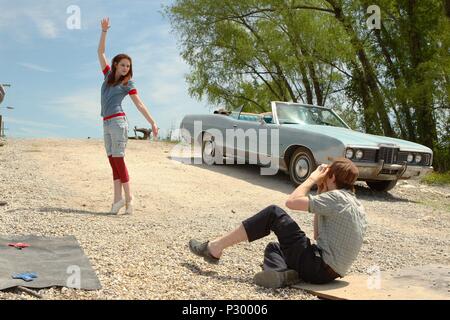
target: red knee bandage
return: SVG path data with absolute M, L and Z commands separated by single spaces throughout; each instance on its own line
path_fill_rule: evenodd
M 108 157 L 113 174 L 113 180 L 119 180 L 120 178 L 118 171 L 114 163 L 112 156 L 108 156 Z
M 119 176 L 122 183 L 126 183 L 129 182 L 129 177 L 126 165 L 125 166 L 124 158 L 122 157 L 113 157 L 114 164 Z

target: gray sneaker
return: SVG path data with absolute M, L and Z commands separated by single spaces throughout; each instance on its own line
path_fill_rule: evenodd
M 191 239 L 189 243 L 189 249 L 190 249 L 192 253 L 196 254 L 198 256 L 203 257 L 203 259 L 209 263 L 215 264 L 219 264 L 220 259 L 213 256 L 211 254 L 208 249 L 208 245 L 209 241 L 204 242 L 200 242 L 194 239 Z
M 260 286 L 267 288 L 280 288 L 295 284 L 301 281 L 300 280 L 298 274 L 295 270 L 288 270 L 280 272 L 276 271 L 268 270 L 266 271 L 262 271 L 255 274 L 254 279 L 254 283 Z

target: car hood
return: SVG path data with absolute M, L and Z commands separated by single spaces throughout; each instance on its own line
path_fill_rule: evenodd
M 366 147 L 377 147 L 381 144 L 389 144 L 398 147 L 402 150 L 425 152 L 432 153 L 431 149 L 425 146 L 419 144 L 404 140 L 393 138 L 363 133 L 349 129 L 337 127 L 318 125 L 292 124 L 283 124 L 282 127 L 289 127 L 304 130 L 331 137 L 332 138 L 340 140 L 344 145 L 348 145 Z

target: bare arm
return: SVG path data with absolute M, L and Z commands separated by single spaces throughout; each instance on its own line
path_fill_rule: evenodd
M 286 206 L 291 209 L 296 210 L 304 211 L 308 211 L 309 205 L 309 200 L 307 196 L 313 186 L 319 182 L 323 181 L 329 169 L 325 166 L 319 166 L 310 176 L 307 180 L 297 187 L 297 189 L 291 194 L 286 202 Z
M 157 139 L 158 133 L 158 126 L 157 126 L 155 121 L 149 112 L 147 108 L 143 102 L 140 98 L 138 94 L 134 94 L 130 96 L 132 100 L 133 101 L 137 108 L 150 124 L 151 124 L 152 128 L 152 132 L 155 139 Z
M 107 32 L 110 27 L 109 22 L 109 18 L 104 18 L 106 19 L 102 19 L 101 24 L 102 31 L 100 40 L 98 48 L 98 56 L 102 71 L 105 69 L 108 63 L 107 60 L 105 53 L 106 43 L 106 38 Z
M 308 211 L 309 204 L 309 200 L 307 196 L 315 182 L 310 177 L 305 181 L 301 184 L 301 185 L 297 187 L 287 200 L 285 205 L 290 209 L 304 211 Z

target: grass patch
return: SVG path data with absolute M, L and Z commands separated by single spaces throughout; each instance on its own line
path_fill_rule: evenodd
M 450 185 L 450 172 L 442 173 L 432 172 L 422 178 L 422 182 L 432 185 Z

